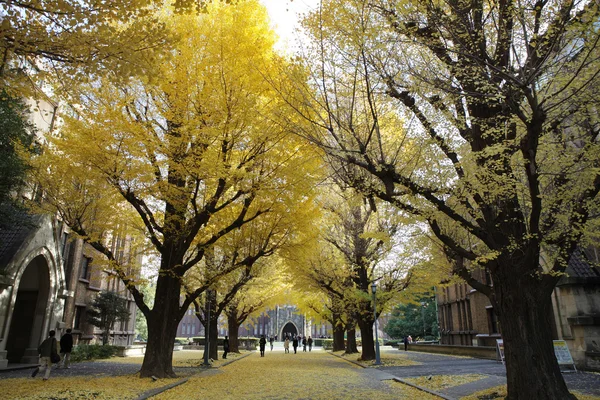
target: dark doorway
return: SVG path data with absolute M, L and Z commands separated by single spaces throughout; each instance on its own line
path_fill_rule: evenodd
M 7 356 L 8 362 L 15 363 L 19 363 L 22 358 L 31 338 L 31 334 L 38 295 L 38 291 L 19 291 L 17 297 L 13 313 L 13 317 L 10 332 L 7 341 Z
M 49 288 L 49 275 L 47 263 L 44 257 L 38 256 L 27 266 L 20 280 L 11 320 L 10 330 L 7 337 L 7 360 L 11 363 L 21 363 L 27 349 L 32 347 L 36 348 L 39 343 L 44 338 L 42 335 L 42 328 L 47 307 Z
M 292 338 L 294 336 L 298 334 L 297 328 L 296 327 L 293 323 L 289 322 L 283 327 L 282 332 L 282 340 L 285 340 L 286 337 Z

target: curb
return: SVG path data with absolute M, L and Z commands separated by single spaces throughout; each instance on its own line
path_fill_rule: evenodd
M 406 381 L 400 378 L 395 377 L 393 380 L 399 383 L 401 383 L 412 387 L 422 391 L 439 397 L 445 400 L 456 400 L 455 398 L 449 397 L 438 392 L 422 387 Z
M 146 400 L 152 397 L 167 391 L 173 388 L 185 383 L 194 376 L 202 374 L 204 370 L 208 370 L 210 368 L 205 368 L 205 369 L 191 376 L 184 378 L 178 381 L 168 385 L 158 388 L 147 391 L 143 393 L 138 397 L 134 400 Z M 250 352 L 230 360 L 217 367 L 213 368 L 218 369 L 225 366 L 249 356 L 255 352 Z
M 440 393 L 411 383 L 404 380 L 400 378 L 394 377 L 393 380 L 399 383 L 407 385 L 427 393 L 441 398 L 445 400 L 457 400 L 447 396 Z M 327 352 L 336 357 L 365 369 L 369 367 L 363 365 L 358 362 L 350 360 L 338 355 L 331 352 Z

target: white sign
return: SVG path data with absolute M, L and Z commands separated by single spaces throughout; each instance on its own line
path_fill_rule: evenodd
M 553 340 L 554 350 L 558 363 L 562 365 L 573 365 L 574 363 L 566 342 L 567 341 L 561 340 Z
M 504 348 L 503 339 L 497 339 L 497 349 L 498 353 L 503 364 L 505 363 Z

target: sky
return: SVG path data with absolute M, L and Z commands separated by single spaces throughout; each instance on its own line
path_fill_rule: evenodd
M 319 0 L 260 0 L 266 7 L 269 13 L 274 28 L 280 39 L 277 47 L 284 48 L 287 46 L 293 45 L 295 36 L 294 31 L 299 25 L 299 21 L 298 14 L 304 13 L 318 6 Z

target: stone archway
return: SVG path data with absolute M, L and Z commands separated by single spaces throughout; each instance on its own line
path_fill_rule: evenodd
M 285 324 L 284 325 L 281 330 L 281 337 L 283 341 L 287 335 L 289 337 L 291 338 L 299 334 L 297 327 L 293 322 L 290 321 Z
M 37 358 L 37 345 L 45 338 L 44 325 L 50 290 L 50 278 L 48 265 L 46 259 L 43 255 L 39 255 L 30 262 L 25 269 L 20 279 L 8 335 L 6 347 L 8 361 L 16 363 L 29 362 L 31 357 Z M 35 348 L 35 355 L 29 354 Z

